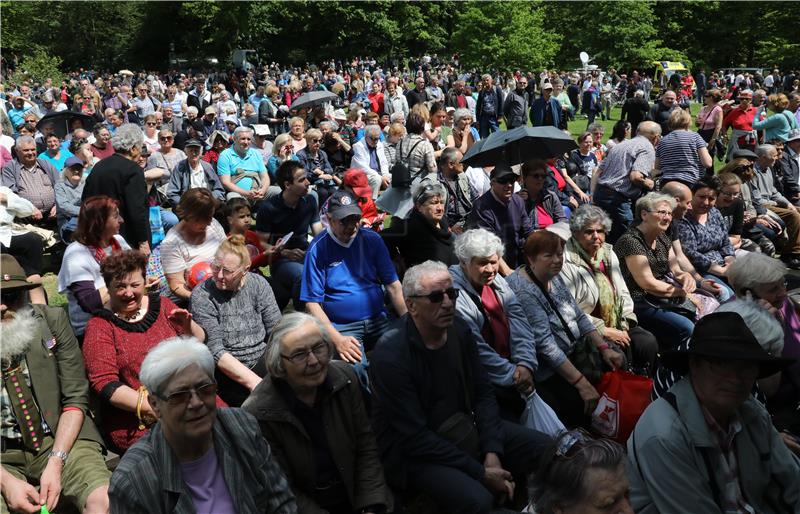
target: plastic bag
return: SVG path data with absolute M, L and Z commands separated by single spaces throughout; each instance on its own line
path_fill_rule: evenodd
M 161 208 L 158 206 L 151 206 L 149 209 L 149 220 L 151 231 L 151 245 L 154 247 L 160 244 L 160 243 L 165 237 L 165 233 L 161 217 Z
M 528 428 L 542 432 L 554 437 L 567 430 L 559 419 L 552 408 L 534 391 L 526 400 L 526 405 L 520 419 L 521 424 Z
M 613 439 L 624 444 L 635 426 L 639 418 L 651 401 L 650 395 L 653 385 L 652 379 L 620 370 L 605 373 L 599 383 L 595 386 L 600 398 L 591 418 L 591 428 L 598 435 Z

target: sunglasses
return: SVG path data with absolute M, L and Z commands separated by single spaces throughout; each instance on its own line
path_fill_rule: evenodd
M 216 395 L 217 389 L 217 383 L 211 382 L 197 387 L 175 392 L 165 396 L 157 395 L 156 396 L 163 399 L 171 406 L 176 406 L 188 404 L 191 399 L 193 393 L 196 394 L 201 401 L 208 401 Z
M 146 125 L 149 126 L 156 126 L 156 123 L 154 122 L 146 122 Z
M 445 295 L 452 301 L 454 301 L 458 298 L 460 291 L 459 289 L 451 287 L 441 291 L 437 291 L 430 293 L 426 295 L 410 295 L 409 298 L 426 298 L 432 303 L 438 304 L 442 302 Z
M 171 136 L 163 136 L 158 138 L 160 139 L 158 140 L 163 141 L 172 141 L 173 139 L 173 137 Z

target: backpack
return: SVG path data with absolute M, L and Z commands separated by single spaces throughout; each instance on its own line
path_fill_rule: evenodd
M 405 159 L 402 156 L 402 140 L 399 146 L 398 151 L 397 160 L 390 170 L 392 179 L 391 184 L 393 188 L 409 188 L 412 182 L 411 171 L 409 167 L 406 163 L 417 146 L 425 140 L 423 139 L 414 144 L 410 151 L 406 154 Z

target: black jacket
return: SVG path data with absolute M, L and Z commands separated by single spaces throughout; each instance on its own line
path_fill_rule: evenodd
M 479 481 L 483 477 L 484 465 L 435 432 L 437 427 L 430 426 L 429 414 L 435 397 L 432 378 L 437 373 L 437 369 L 430 369 L 424 357 L 424 347 L 419 333 L 412 319 L 406 314 L 394 322 L 378 342 L 370 358 L 370 381 L 374 396 L 374 426 L 388 482 L 402 489 L 406 484 L 406 472 L 409 461 L 442 465 L 458 469 Z M 461 371 L 480 438 L 481 453 L 495 452 L 502 456 L 504 435 L 493 390 L 484 367 L 479 358 L 474 337 L 465 323 L 457 318 L 448 330 L 446 348 L 450 345 L 459 345 L 462 359 Z
M 143 242 L 150 242 L 149 208 L 146 183 L 143 170 L 139 165 L 119 154 L 112 154 L 96 164 L 86 181 L 82 196 L 82 202 L 93 196 L 106 195 L 120 202 L 119 211 L 124 221 L 120 229 L 120 233 L 132 248 L 136 248 Z
M 393 218 L 391 226 L 381 232 L 381 236 L 389 251 L 390 256 L 394 258 L 399 254 L 403 259 L 405 269 L 428 260 L 439 261 L 449 266 L 458 262 L 454 253 L 454 235 L 447 226 L 446 218 L 441 221 L 442 228 L 438 229 L 432 225 L 415 209 L 411 213 L 408 219 Z

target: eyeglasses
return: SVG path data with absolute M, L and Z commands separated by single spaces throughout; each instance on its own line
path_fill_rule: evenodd
M 233 275 L 241 271 L 243 268 L 232 269 L 234 270 L 224 268 L 219 262 L 213 262 L 209 265 L 211 269 L 215 274 L 221 271 L 226 275 Z
M 313 138 L 315 139 L 311 139 L 310 141 L 312 144 L 314 143 L 318 143 L 322 140 L 318 138 Z
M 432 292 L 428 294 L 424 295 L 409 295 L 410 298 L 427 298 L 430 302 L 435 304 L 440 303 L 443 301 L 445 294 L 451 301 L 455 301 L 458 298 L 460 291 L 459 289 L 451 287 L 444 290 Z
M 296 365 L 307 363 L 308 359 L 312 353 L 319 361 L 326 361 L 330 355 L 330 349 L 329 344 L 323 341 L 309 348 L 297 351 L 288 356 L 281 354 L 281 357 Z
M 656 215 L 662 218 L 667 217 L 672 217 L 672 215 L 673 215 L 671 211 L 663 210 L 659 210 L 657 211 L 650 211 L 651 213 Z
M 196 394 L 201 401 L 205 401 L 209 400 L 215 396 L 217 391 L 217 382 L 211 382 L 199 386 L 190 388 L 185 390 L 177 391 L 165 396 L 157 394 L 155 395 L 164 400 L 171 406 L 175 406 L 188 404 L 191 399 L 193 393 Z

